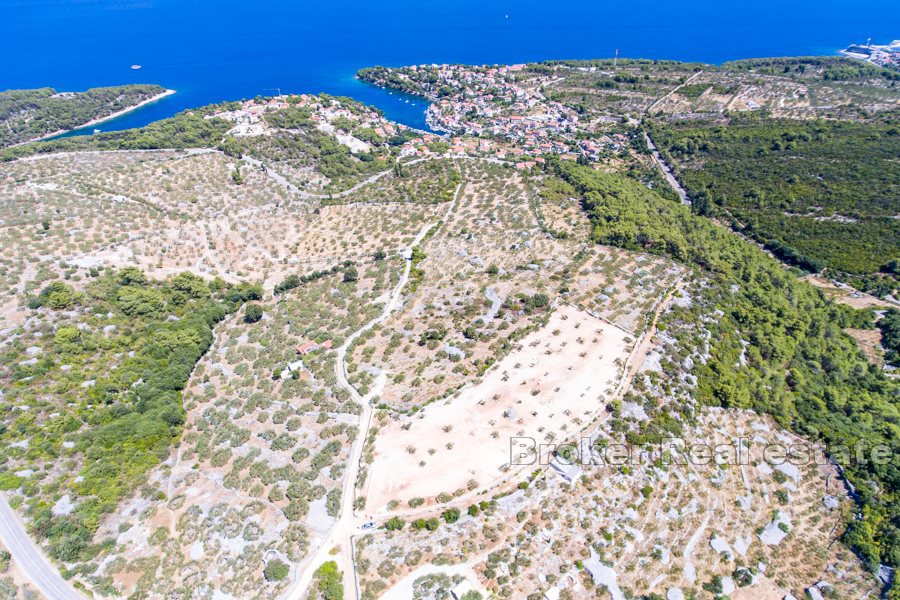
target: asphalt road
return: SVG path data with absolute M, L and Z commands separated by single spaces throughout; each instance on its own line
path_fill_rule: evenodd
M 22 523 L 4 497 L 0 495 L 0 539 L 11 554 L 15 562 L 23 573 L 33 584 L 36 588 L 50 600 L 85 600 L 84 596 L 77 591 L 65 580 L 61 576 L 56 568 L 47 558 L 26 531 Z

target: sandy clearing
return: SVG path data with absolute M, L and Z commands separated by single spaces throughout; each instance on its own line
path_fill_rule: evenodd
M 510 462 L 510 437 L 529 436 L 541 443 L 554 439 L 557 443 L 573 436 L 592 421 L 612 396 L 629 352 L 628 333 L 567 304 L 556 310 L 544 328 L 529 335 L 475 386 L 464 389 L 455 399 L 429 406 L 415 416 L 391 422 L 381 430 L 375 445 L 375 459 L 371 467 L 366 496 L 369 509 L 380 513 L 393 498 L 404 503 L 413 497 L 432 498 L 438 494 L 467 488 L 468 481 L 477 480 L 480 489 L 507 481 L 523 470 L 534 466 L 513 467 L 504 473 L 502 469 Z
M 896 307 L 896 304 L 875 297 L 864 292 L 860 292 L 845 284 L 836 285 L 831 281 L 819 276 L 814 275 L 810 275 L 802 278 L 808 283 L 820 289 L 830 298 L 836 302 L 850 306 L 857 309 L 873 308 L 878 309 Z

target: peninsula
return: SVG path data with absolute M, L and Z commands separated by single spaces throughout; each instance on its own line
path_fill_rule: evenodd
M 0 148 L 51 138 L 82 127 L 91 126 L 116 118 L 175 93 L 158 85 L 146 85 L 142 84 L 97 88 L 92 88 L 83 92 L 58 92 L 52 88 L 0 91 Z

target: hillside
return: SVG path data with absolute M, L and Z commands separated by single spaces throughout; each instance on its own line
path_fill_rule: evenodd
M 355 598 L 447 598 L 451 589 L 504 598 L 670 598 L 899 597 L 875 575 L 881 566 L 899 566 L 896 342 L 891 257 L 897 250 L 896 88 L 880 70 L 802 58 L 715 66 L 652 60 L 566 61 L 504 66 L 431 65 L 364 71 L 364 79 L 432 98 L 428 121 L 446 136 L 413 130 L 350 98 L 299 93 L 198 107 L 138 129 L 5 148 L 0 165 L 0 244 L 0 330 L 0 489 L 70 587 L 103 597 Z M 23 594 L 30 565 L 11 555 L 8 584 Z M 669 165 L 694 202 L 683 202 L 660 167 Z M 883 300 L 846 286 L 848 280 L 879 289 Z

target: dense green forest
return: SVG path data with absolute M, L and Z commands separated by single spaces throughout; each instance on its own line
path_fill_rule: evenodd
M 149 281 L 136 267 L 115 272 L 100 274 L 81 292 L 56 279 L 28 301 L 35 322 L 41 323 L 36 334 L 21 336 L 0 354 L 0 377 L 5 393 L 2 408 L 4 427 L 0 434 L 0 489 L 22 491 L 35 536 L 47 542 L 50 555 L 63 562 L 89 560 L 102 549 L 92 540 L 102 517 L 145 481 L 146 473 L 166 457 L 181 432 L 185 417 L 180 395 L 195 365 L 213 342 L 213 326 L 248 300 L 261 298 L 261 287 L 244 284 L 233 286 L 219 280 L 209 283 L 190 273 L 182 273 L 162 282 Z M 77 506 L 70 514 L 52 510 L 54 503 L 67 493 Z M 38 476 L 21 476 L 15 465 L 48 465 Z M 57 474 L 53 464 L 66 466 Z
M 696 213 L 723 217 L 787 261 L 812 271 L 827 267 L 832 271 L 863 275 L 890 269 L 889 264 L 900 256 L 900 222 L 895 217 L 900 211 L 900 168 L 896 160 L 900 153 L 900 126 L 897 122 L 863 123 L 828 121 L 800 122 L 749 116 L 732 118 L 727 126 L 708 122 L 650 123 L 651 135 L 661 151 L 677 167 L 682 184 L 688 189 Z
M 138 104 L 165 92 L 165 88 L 155 85 L 136 84 L 115 87 L 93 88 L 83 92 L 61 94 L 50 88 L 0 91 L 0 148 L 28 141 L 57 132 L 76 128 L 96 119 L 105 117 Z
M 804 77 L 820 79 L 824 81 L 853 81 L 871 79 L 885 79 L 889 81 L 900 81 L 900 73 L 858 60 L 835 56 L 807 56 L 805 57 L 786 57 L 747 59 L 728 62 L 721 65 L 722 69 L 728 71 L 751 71 L 755 73 L 799 78 Z
M 876 323 L 882 334 L 882 344 L 886 351 L 885 358 L 887 362 L 895 367 L 900 368 L 900 310 L 896 309 L 890 309 L 885 312 L 885 316 Z
M 840 330 L 855 320 L 848 309 L 830 301 L 757 248 L 722 227 L 620 175 L 603 173 L 571 163 L 556 163 L 552 168 L 580 192 L 593 225 L 592 239 L 600 243 L 669 256 L 694 268 L 709 284 L 696 286 L 691 308 L 674 310 L 679 319 L 711 329 L 710 345 L 705 363 L 697 363 L 691 372 L 699 379 L 693 397 L 709 405 L 752 409 L 772 415 L 781 425 L 824 444 L 830 449 L 859 442 L 890 446 L 894 456 L 888 464 L 876 464 L 868 454 L 863 460 L 843 463 L 844 475 L 855 487 L 861 507 L 860 518 L 851 521 L 844 538 L 873 567 L 880 563 L 900 566 L 900 506 L 897 501 L 900 477 L 896 456 L 900 445 L 900 400 L 898 384 L 866 361 L 853 341 Z M 703 344 L 699 336 L 686 336 L 682 343 Z M 714 310 L 722 311 L 720 318 L 704 321 Z
M 228 122 L 217 118 L 204 118 L 218 110 L 227 110 L 231 105 L 227 103 L 184 111 L 170 118 L 154 122 L 144 127 L 85 136 L 77 136 L 48 141 L 32 143 L 0 150 L 0 160 L 9 161 L 37 154 L 91 150 L 126 150 L 208 148 L 217 146 L 231 126 Z

